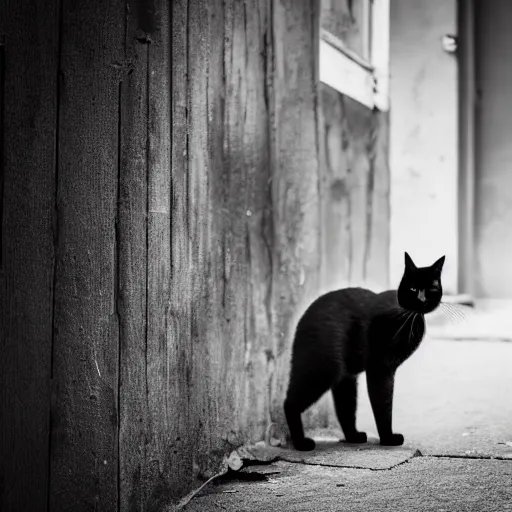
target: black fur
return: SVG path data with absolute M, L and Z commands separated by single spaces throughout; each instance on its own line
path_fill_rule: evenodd
M 313 450 L 316 442 L 304 436 L 301 414 L 318 400 L 326 391 L 331 390 L 337 415 L 347 443 L 362 443 L 367 441 L 366 433 L 356 430 L 357 388 L 357 375 L 366 370 L 368 391 L 380 439 L 382 445 L 395 446 L 403 444 L 403 435 L 392 432 L 392 410 L 394 377 L 397 369 L 418 347 L 425 333 L 424 314 L 431 312 L 439 305 L 442 297 L 441 273 L 444 262 L 444 256 L 429 267 L 417 268 L 410 257 L 405 252 L 405 270 L 398 289 L 377 294 L 369 290 L 360 288 L 349 288 L 330 292 L 316 299 L 308 308 L 298 323 L 293 346 L 289 386 L 284 406 L 292 443 L 297 450 Z

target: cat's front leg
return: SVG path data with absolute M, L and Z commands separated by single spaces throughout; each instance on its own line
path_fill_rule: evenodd
M 395 370 L 376 368 L 368 368 L 366 375 L 368 392 L 378 431 L 381 445 L 390 446 L 401 446 L 404 442 L 404 438 L 402 434 L 392 432 L 392 412 Z

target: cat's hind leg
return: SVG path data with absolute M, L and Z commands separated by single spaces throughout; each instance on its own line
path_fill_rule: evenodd
M 341 381 L 332 388 L 332 392 L 336 413 L 345 437 L 345 441 L 349 443 L 364 443 L 368 440 L 365 432 L 361 432 L 356 429 L 357 392 L 357 375 L 347 375 L 342 378 Z
M 284 405 L 284 409 L 292 443 L 295 449 L 302 451 L 309 451 L 314 449 L 316 445 L 313 439 L 305 437 L 301 415 L 306 410 L 312 405 L 319 400 L 322 395 L 327 392 L 333 382 L 325 375 L 320 377 L 308 379 L 304 378 L 299 381 L 291 380 Z

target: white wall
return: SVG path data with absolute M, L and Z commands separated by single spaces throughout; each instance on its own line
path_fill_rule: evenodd
M 390 61 L 391 78 L 390 89 L 391 102 L 390 121 L 391 213 L 391 241 L 390 268 L 391 286 L 396 286 L 403 272 L 403 252 L 407 251 L 418 265 L 429 265 L 443 254 L 447 257 L 443 274 L 445 293 L 457 293 L 457 246 L 458 216 L 457 197 L 458 153 L 458 93 L 456 56 L 443 50 L 442 39 L 445 34 L 456 34 L 456 0 L 391 0 Z

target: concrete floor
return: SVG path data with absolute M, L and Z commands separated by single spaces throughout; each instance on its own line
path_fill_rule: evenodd
M 355 512 L 402 511 L 412 512 L 419 511 L 446 512 L 463 511 L 486 512 L 512 511 L 512 493 L 510 487 L 512 480 L 512 463 L 503 461 L 436 459 L 419 457 L 408 463 L 391 470 L 377 471 L 301 465 L 278 461 L 273 467 L 274 472 L 266 482 L 234 483 L 210 487 L 207 492 L 193 500 L 184 510 L 199 512 L 222 510 L 233 512 L 303 512 L 323 512 L 340 511 Z
M 426 339 L 415 354 L 399 368 L 396 379 L 393 428 L 404 434 L 407 445 L 418 448 L 426 454 L 479 455 L 499 455 L 512 456 L 512 447 L 505 444 L 512 441 L 512 343 L 496 341 L 447 341 Z M 360 381 L 360 406 L 358 427 L 370 433 L 376 432 L 363 377 Z
M 319 442 L 316 451 L 305 453 L 283 448 L 265 448 L 266 456 L 270 453 L 280 459 L 270 465 L 250 467 L 242 471 L 266 473 L 266 480 L 255 482 L 229 482 L 208 485 L 183 509 L 190 512 L 216 510 L 241 511 L 379 511 L 388 508 L 395 511 L 512 511 L 512 343 L 493 341 L 453 341 L 426 339 L 418 351 L 399 369 L 395 386 L 394 430 L 404 434 L 406 441 L 402 448 L 379 447 L 363 376 L 360 380 L 358 427 L 370 434 L 370 443 L 358 446 L 347 446 L 337 441 L 341 433 L 337 430 L 312 432 Z

